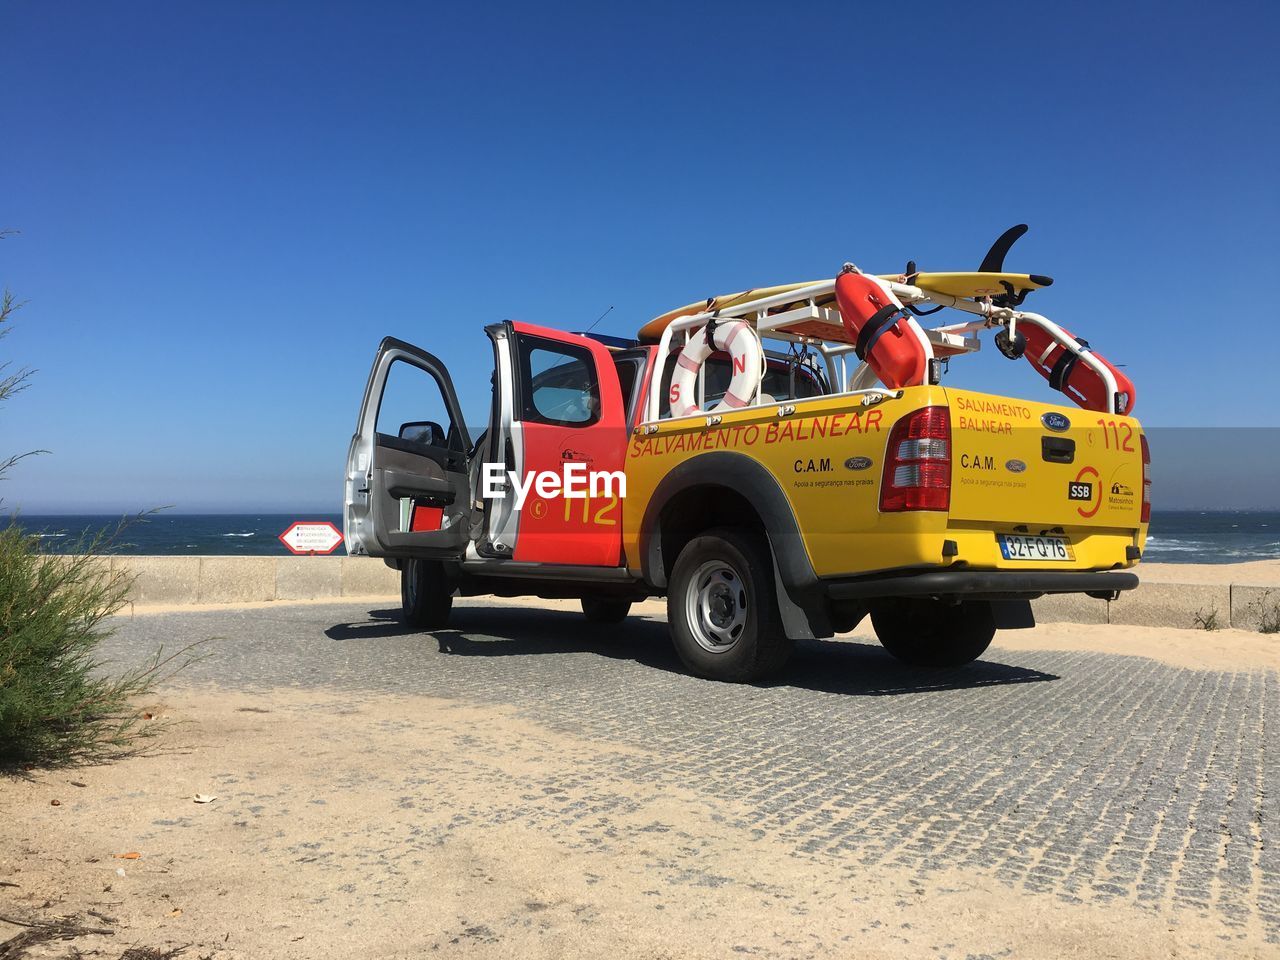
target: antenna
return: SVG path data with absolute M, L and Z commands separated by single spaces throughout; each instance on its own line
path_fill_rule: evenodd
M 584 331 L 584 335 L 591 332 L 598 323 L 614 309 L 614 306 L 610 306 Z

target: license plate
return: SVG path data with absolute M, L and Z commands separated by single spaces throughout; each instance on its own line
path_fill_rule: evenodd
M 1003 558 L 1007 560 L 1026 561 L 1067 561 L 1074 560 L 1074 554 L 1069 540 L 1064 537 L 997 534 L 997 539 Z

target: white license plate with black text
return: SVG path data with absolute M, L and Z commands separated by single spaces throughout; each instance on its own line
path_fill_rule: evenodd
M 997 540 L 1004 559 L 1018 561 L 1065 561 L 1074 560 L 1074 554 L 1069 540 L 1065 537 L 997 534 Z

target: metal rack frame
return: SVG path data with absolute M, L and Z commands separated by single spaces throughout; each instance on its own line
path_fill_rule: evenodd
M 841 321 L 838 309 L 818 302 L 834 297 L 835 279 L 724 308 L 676 317 L 663 331 L 657 351 L 662 364 L 670 353 L 675 335 L 683 333 L 687 342 L 690 335 L 712 319 L 734 319 L 746 321 L 763 344 L 764 338 L 812 347 L 824 358 L 829 382 L 843 389 L 827 396 L 879 397 L 897 393 L 883 386 L 873 386 L 874 374 L 864 361 L 849 373 L 848 356 L 854 353 L 853 344 L 828 342 L 818 337 L 790 333 L 780 328 L 813 319 L 839 327 Z M 998 326 L 1007 326 L 1011 337 L 1019 323 L 1030 323 L 1043 329 L 1057 345 L 1062 346 L 1099 375 L 1108 388 L 1108 412 L 1115 413 L 1116 381 L 1110 370 L 1062 328 L 1041 314 L 994 305 L 989 298 L 973 300 L 932 291 L 902 282 L 887 281 L 887 285 L 904 305 L 932 304 L 961 311 L 982 318 L 926 329 L 910 316 L 908 326 L 919 339 L 929 361 L 935 359 L 935 346 L 946 348 L 949 356 L 975 352 L 980 348 L 979 332 Z M 678 418 L 660 419 L 662 376 L 653 376 L 646 401 L 644 425 L 705 418 L 710 426 L 721 418 L 703 412 Z M 762 382 L 757 388 L 748 409 L 761 407 Z M 788 311 L 772 312 L 789 306 Z

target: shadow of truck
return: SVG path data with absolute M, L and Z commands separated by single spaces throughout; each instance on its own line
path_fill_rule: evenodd
M 372 609 L 367 620 L 337 624 L 324 630 L 325 636 L 342 644 L 416 635 L 435 639 L 439 655 L 462 657 L 540 657 L 573 654 L 590 654 L 679 674 L 686 673 L 671 644 L 665 620 L 636 615 L 617 625 L 592 624 L 575 611 L 494 607 L 455 608 L 448 628 L 427 631 L 402 622 L 399 609 Z M 897 695 L 1058 680 L 1058 675 L 983 659 L 958 668 L 932 669 L 905 666 L 890 656 L 875 642 L 855 635 L 849 638 L 798 642 L 793 658 L 781 677 L 753 685 L 766 688 L 786 687 L 853 696 Z

